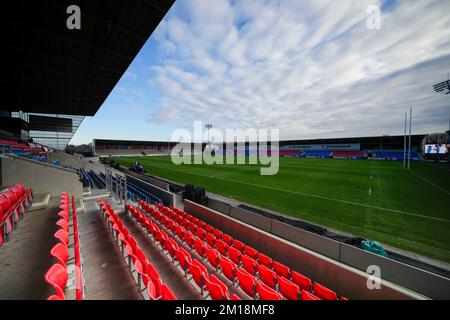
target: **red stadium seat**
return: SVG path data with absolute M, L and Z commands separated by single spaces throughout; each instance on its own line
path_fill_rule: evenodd
M 242 252 L 243 252 L 243 250 L 245 246 L 241 241 L 234 239 L 233 242 L 233 247 Z
M 177 225 L 175 229 L 175 233 L 178 237 L 180 239 L 184 239 L 184 233 L 186 232 L 184 228 L 182 226 L 178 225 Z
M 258 251 L 253 248 L 249 246 L 245 246 L 244 251 L 245 249 L 245 254 L 253 259 L 255 259 L 256 260 L 258 256 Z
M 157 293 L 160 295 L 162 283 L 160 276 L 153 264 L 149 263 L 147 266 L 147 273 L 150 278 L 151 281 L 155 287 Z
M 272 262 L 273 262 L 272 258 L 268 257 L 268 256 L 261 253 L 258 254 L 258 259 L 259 263 L 269 268 L 272 268 Z
M 234 294 L 232 295 L 230 300 L 241 300 L 241 299 L 238 295 Z
M 337 294 L 333 291 L 318 283 L 314 282 L 313 287 L 314 294 L 321 299 L 326 300 L 337 300 Z
M 121 246 L 121 250 L 123 250 L 124 247 L 129 244 L 124 233 L 123 232 L 119 234 L 119 238 Z
M 272 270 L 268 268 L 265 266 L 258 264 L 257 266 L 257 270 L 259 277 L 259 279 L 267 285 L 274 289 L 276 286 L 276 273 Z
M 145 269 L 143 262 L 142 262 L 138 259 L 137 259 L 134 264 L 135 265 L 135 269 L 138 274 L 139 280 L 139 284 L 140 288 L 138 289 L 141 289 L 141 283 L 143 284 L 146 289 L 148 286 L 149 281 L 151 281 Z
M 168 217 L 163 214 L 161 214 L 160 218 L 160 222 L 166 227 L 168 227 L 168 223 L 169 221 Z
M 178 251 L 178 244 L 171 238 L 169 238 L 168 241 L 165 242 L 165 246 L 164 246 L 166 250 L 172 259 L 176 259 L 176 255 Z
M 148 263 L 149 263 L 147 259 L 145 254 L 140 247 L 136 247 L 136 249 L 134 251 L 135 254 L 138 259 L 143 263 L 144 267 L 145 268 Z
M 138 246 L 138 244 L 135 238 L 131 236 L 127 238 L 129 243 L 129 244 L 134 251 Z
M 184 235 L 184 240 L 187 245 L 191 248 L 192 248 L 194 244 L 194 240 L 195 238 L 193 234 L 191 232 L 187 231 Z
M 149 231 L 150 224 L 152 223 L 148 218 L 144 217 L 141 222 L 142 227 L 144 230 L 145 233 L 148 229 Z
M 202 258 L 205 256 L 205 245 L 203 241 L 199 238 L 196 238 L 194 241 L 194 245 L 197 252 Z
M 8 233 L 12 232 L 13 228 L 13 221 L 12 217 L 7 218 L 4 216 L 2 219 L 4 219 L 4 223 L 6 224 L 6 231 Z M 3 232 L 3 228 L 5 225 L 1 227 Z M 6 215 L 6 210 L 4 214 L 5 216 Z
M 208 274 L 207 270 L 199 261 L 194 259 L 191 264 L 190 262 L 189 265 L 189 270 L 194 280 L 200 288 L 203 293 L 204 284 L 204 280 L 207 276 Z
M 256 275 L 256 269 L 257 263 L 255 260 L 244 254 L 244 255 L 241 256 L 242 265 L 244 269 L 252 275 Z
M 205 229 L 206 223 L 203 221 L 199 221 L 197 224 L 200 228 Z
M 66 220 L 67 221 L 69 221 L 69 215 L 68 211 L 62 210 L 58 213 L 58 216 Z
M 158 242 L 161 243 L 162 239 L 162 235 L 161 231 L 158 226 L 154 224 L 153 227 L 152 234 L 154 235 L 154 239 Z
M 160 231 L 157 225 L 153 223 L 150 226 L 151 229 L 149 230 L 151 234 L 152 235 L 154 240 L 158 241 L 158 237 L 160 239 L 161 236 Z
M 0 194 L 0 206 L 3 210 L 3 214 L 6 214 L 9 209 L 11 208 L 12 204 L 8 198 L 1 193 Z
M 228 249 L 228 245 L 224 241 L 220 240 L 217 240 L 215 241 L 217 249 L 222 255 L 226 256 L 227 254 Z
M 190 254 L 186 252 L 183 248 L 179 248 L 179 249 L 177 252 L 177 260 L 179 263 L 179 264 L 184 271 L 186 276 L 188 269 L 189 262 L 190 264 L 191 262 L 191 258 Z
M 153 223 L 151 219 L 147 217 L 143 220 L 143 223 L 142 223 L 144 230 L 145 228 L 147 232 L 151 233 L 152 231 L 152 227 Z M 174 230 L 171 231 L 175 232 L 175 228 Z
M 56 295 L 52 295 L 48 297 L 47 300 L 64 300 L 64 299 Z
M 161 287 L 161 299 L 164 300 L 177 300 L 176 296 L 173 293 L 170 289 L 167 284 L 163 284 Z
M 226 243 L 227 243 L 228 246 L 231 246 L 233 242 L 233 238 L 232 237 L 228 235 L 223 233 L 221 237 L 222 240 Z
M 198 237 L 202 240 L 206 239 L 205 238 L 206 232 L 203 228 L 198 227 L 200 228 L 197 228 L 197 232 L 196 233 Z
M 197 232 L 197 225 L 195 223 L 191 222 L 190 224 L 189 222 L 189 230 L 192 232 L 190 233 L 196 234 Z
M 209 246 L 214 247 L 215 247 L 215 243 L 216 239 L 213 234 L 209 233 L 208 232 L 205 236 L 205 240 L 208 244 Z
M 299 300 L 300 298 L 300 293 L 301 293 L 300 289 L 297 285 L 286 278 L 282 276 L 277 276 L 277 281 L 279 288 L 280 293 L 287 299 L 290 300 Z
M 122 234 L 122 229 L 120 227 L 117 223 L 114 223 L 113 226 L 113 230 L 115 233 L 117 237 L 121 232 Z
M 228 300 L 228 289 L 226 285 L 218 279 L 212 274 L 211 274 L 209 278 L 210 279 L 205 278 L 206 289 L 209 293 L 212 300 Z
M 59 242 L 51 249 L 50 254 L 57 259 L 59 263 L 63 266 L 66 266 L 66 262 L 67 264 L 69 254 L 66 245 L 60 242 Z
M 221 239 L 222 233 L 221 231 L 217 229 L 213 229 L 213 234 L 217 239 Z
M 208 224 L 204 226 L 204 229 L 207 231 L 205 232 L 212 233 L 214 228 L 210 225 L 209 226 Z
M 256 285 L 257 281 L 256 278 L 243 269 L 237 269 L 236 272 L 237 279 L 240 287 L 243 291 L 247 293 L 250 297 L 254 298 L 255 296 Z
M 290 278 L 290 268 L 281 263 L 274 260 L 273 261 L 273 267 L 275 271 L 278 275 L 282 276 L 288 279 Z
M 183 218 L 180 222 L 180 223 L 186 230 L 187 232 L 189 228 L 189 222 L 190 224 L 189 220 Z
M 228 259 L 223 257 L 220 257 L 219 255 L 219 262 L 221 269 L 222 273 L 231 281 L 234 283 L 236 274 L 236 265 Z
M 59 229 L 54 235 L 55 238 L 59 240 L 67 246 L 68 246 L 69 242 L 69 236 L 67 232 L 63 229 Z
M 160 242 L 159 240 L 161 247 L 165 248 L 163 247 L 165 247 L 165 243 L 169 240 L 169 238 L 168 234 L 164 231 L 160 230 L 161 237 L 160 238 Z
M 161 296 L 159 289 L 157 289 L 157 287 L 154 281 L 149 281 L 147 285 L 147 293 L 150 299 L 153 300 L 158 300 L 162 297 Z
M 127 228 L 123 228 L 122 233 L 127 241 L 128 243 L 131 237 L 128 229 Z
M 292 278 L 292 282 L 293 282 L 298 285 L 301 290 L 311 291 L 312 283 L 312 282 L 310 279 L 303 275 L 297 272 L 292 270 L 291 274 Z
M 67 282 L 68 275 L 67 272 L 66 267 L 65 267 L 58 263 L 52 265 L 45 275 L 44 277 L 46 282 L 53 286 L 54 290 L 55 288 L 56 295 L 62 299 L 65 299 L 65 289 Z
M 68 221 L 67 221 L 64 219 L 59 219 L 56 224 L 56 225 L 60 227 L 68 232 L 69 232 L 69 226 Z
M 209 263 L 215 268 L 217 269 L 219 262 L 219 256 L 218 252 L 214 249 L 210 247 L 206 247 L 205 249 L 205 253 Z
M 126 244 L 125 251 L 126 252 L 128 259 L 128 264 L 130 267 L 134 265 L 136 260 L 138 260 L 137 256 L 134 253 L 132 246 L 129 243 L 127 246 Z
M 26 191 L 25 187 L 21 184 L 17 183 L 19 184 L 17 184 L 11 189 L 14 189 L 19 196 L 25 195 Z
M 228 250 L 229 257 L 234 263 L 239 264 L 242 256 L 242 253 L 240 251 L 233 247 L 229 247 Z
M 304 290 L 302 290 L 301 293 L 301 300 L 321 300 L 320 298 L 309 292 Z
M 4 191 L 1 194 L 5 197 L 10 201 L 11 205 L 13 205 L 15 204 L 17 199 L 17 195 L 13 192 L 10 190 L 8 189 Z
M 257 285 L 257 291 L 260 300 L 283 300 L 282 296 L 274 290 L 266 285 L 262 283 L 258 282 Z

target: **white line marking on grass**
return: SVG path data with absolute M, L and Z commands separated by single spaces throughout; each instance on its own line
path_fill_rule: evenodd
M 369 197 L 371 195 L 372 191 L 372 190 L 369 186 L 369 192 L 368 190 Z
M 307 196 L 333 201 L 344 203 L 352 205 L 365 207 L 375 209 L 392 212 L 398 213 L 406 215 L 414 216 L 426 219 L 436 220 L 437 221 L 450 222 L 450 220 L 429 216 L 393 209 L 381 207 L 365 204 L 354 202 L 346 200 L 332 198 L 324 196 L 313 194 L 295 191 L 279 188 L 266 186 L 234 180 L 229 179 L 217 178 L 221 180 L 233 182 L 250 185 L 263 188 L 275 190 L 285 192 L 302 195 Z
M 220 177 L 228 175 L 236 174 L 236 172 L 223 172 L 225 173 L 221 173 L 210 176 L 210 177 L 217 178 L 215 177 Z
M 448 195 L 450 195 L 450 192 L 441 187 L 437 185 L 420 175 L 412 171 L 410 171 L 412 174 L 421 179 L 429 184 L 433 186 L 441 191 L 442 191 Z
M 346 200 L 332 198 L 324 196 L 313 194 L 296 191 L 289 190 L 275 187 L 260 185 L 252 183 L 236 180 L 217 177 L 195 173 L 187 172 L 182 170 L 178 170 L 170 168 L 164 168 L 166 169 L 178 172 L 191 174 L 205 177 L 220 180 L 236 183 L 258 187 L 273 190 L 295 194 L 317 198 L 332 201 L 363 207 L 380 210 L 397 213 L 405 215 L 413 216 L 425 219 L 446 222 L 450 223 L 450 220 L 446 219 L 429 216 L 393 209 L 375 206 Z

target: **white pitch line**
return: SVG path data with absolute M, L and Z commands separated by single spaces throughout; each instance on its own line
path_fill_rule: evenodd
M 235 174 L 237 172 L 223 172 L 225 173 L 221 173 L 214 175 L 210 176 L 214 178 L 218 177 L 222 177 L 223 176 Z
M 352 205 L 365 207 L 375 209 L 392 212 L 428 219 L 439 221 L 448 222 L 450 223 L 450 220 L 418 214 L 403 211 L 399 210 L 381 207 L 365 204 L 350 201 L 346 200 L 338 199 L 307 193 L 289 190 L 274 187 L 266 186 L 234 180 L 228 179 L 218 178 L 216 179 L 227 181 L 259 187 L 269 189 L 285 192 L 307 196 L 333 201 L 344 203 Z
M 450 220 L 446 219 L 429 216 L 393 209 L 364 204 L 341 199 L 337 199 L 319 195 L 290 190 L 269 186 L 260 185 L 236 180 L 217 177 L 195 173 L 183 171 L 184 170 L 177 170 L 170 168 L 164 167 L 166 169 L 178 172 L 187 173 L 219 180 L 242 184 L 273 190 L 295 194 L 317 198 L 358 206 L 374 209 L 397 213 L 405 215 L 413 216 L 425 219 L 446 222 L 450 223 Z
M 450 192 L 439 186 L 435 184 L 427 179 L 416 173 L 412 171 L 410 171 L 412 174 L 421 179 L 429 184 L 433 186 L 441 191 L 442 191 L 448 195 L 450 195 Z
M 369 197 L 371 195 L 372 191 L 372 190 L 369 186 L 369 192 L 368 190 Z

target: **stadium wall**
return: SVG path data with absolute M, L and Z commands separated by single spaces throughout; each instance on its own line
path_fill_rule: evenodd
M 184 203 L 186 212 L 222 230 L 232 236 L 245 242 L 260 251 L 315 280 L 320 283 L 324 284 L 331 289 L 352 299 L 424 299 L 424 297 L 382 279 L 380 290 L 368 290 L 367 286 L 368 274 L 352 267 L 347 266 L 333 259 L 321 255 L 317 253 L 247 224 L 232 217 L 223 214 L 211 209 L 185 199 Z
M 210 198 L 208 198 L 208 207 L 210 208 L 226 215 L 228 215 L 230 214 L 231 206 L 227 203 L 216 199 Z
M 98 173 L 102 172 L 102 173 L 106 174 L 106 168 L 103 164 L 92 162 L 88 162 L 90 161 L 83 160 L 83 164 L 82 164 L 86 171 L 94 170 L 95 171 Z M 115 173 L 119 172 L 121 171 L 115 170 L 113 170 L 109 169 Z
M 170 151 L 170 150 L 155 151 L 151 150 L 140 150 L 132 149 L 128 150 L 110 149 L 104 149 L 100 150 L 98 148 L 95 152 L 95 155 L 100 156 L 142 156 L 142 152 L 146 152 L 144 153 L 149 156 L 160 155 L 168 155 Z
M 124 166 L 120 166 L 120 168 L 123 172 L 136 178 L 142 180 L 162 189 L 166 191 L 170 191 L 170 184 L 160 180 L 152 177 L 145 173 L 136 173 L 132 171 L 128 170 L 128 168 Z M 142 179 L 144 175 L 145 179 Z
M 271 228 L 271 220 L 267 218 L 257 214 L 232 206 L 230 208 L 230 212 L 229 216 L 233 218 L 237 219 L 267 232 L 270 232 Z
M 271 228 L 269 232 L 284 239 L 288 240 L 326 256 L 335 260 L 340 261 L 340 242 L 327 238 L 305 230 L 300 229 L 295 227 L 281 222 L 266 218 L 267 220 L 271 220 Z
M 219 200 L 209 198 L 208 207 L 212 208 L 210 201 L 212 200 L 213 210 L 217 211 L 223 214 L 239 220 L 252 226 L 287 240 L 325 256 L 358 269 L 362 271 L 366 271 L 368 266 L 373 265 L 380 266 L 382 273 L 382 277 L 394 283 L 434 299 L 450 299 L 450 279 L 446 278 L 412 266 L 396 261 L 392 259 L 380 256 L 353 246 L 345 244 L 311 232 L 297 228 L 288 224 L 260 215 L 244 209 L 235 207 Z
M 380 267 L 383 277 L 412 290 L 434 299 L 439 299 L 446 300 L 450 299 L 450 279 L 440 276 L 388 258 L 371 253 L 356 247 L 341 243 L 340 250 L 340 261 L 361 270 L 367 270 L 368 266 L 372 265 L 376 265 Z
M 126 174 L 126 179 L 130 182 L 143 189 L 158 197 L 163 201 L 165 206 L 175 205 L 175 195 L 170 192 L 156 186 L 150 183 L 137 178 L 132 176 L 128 174 Z
M 4 186 L 11 185 L 19 182 L 32 189 L 34 193 L 50 193 L 52 197 L 59 197 L 63 189 L 78 199 L 82 198 L 83 192 L 83 187 L 78 175 L 75 171 L 61 167 L 47 164 L 31 160 L 8 157 L 0 157 L 1 180 L 0 184 Z
M 51 163 L 56 160 L 60 161 L 60 165 L 66 167 L 70 167 L 75 169 L 79 169 L 82 165 L 83 163 L 82 156 L 80 155 L 72 155 L 62 152 L 54 151 L 56 152 L 49 152 L 48 155 L 48 162 Z
M 48 162 L 50 163 L 55 160 L 59 160 L 62 167 L 69 167 L 78 170 L 83 167 L 86 171 L 94 170 L 98 173 L 102 172 L 102 173 L 106 174 L 106 168 L 102 163 L 91 162 L 87 160 L 83 157 L 79 155 L 73 155 L 61 152 L 49 152 L 48 157 Z

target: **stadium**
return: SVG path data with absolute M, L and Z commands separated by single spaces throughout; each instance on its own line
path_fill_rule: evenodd
M 146 49 L 153 52 L 152 41 L 161 41 L 158 31 L 177 9 L 178 2 L 149 0 L 70 1 L 52 0 L 29 3 L 18 1 L 8 3 L 4 20 L 9 29 L 5 32 L 7 60 L 3 100 L 0 112 L 0 300 L 303 300 L 340 300 L 422 300 L 450 300 L 450 211 L 448 201 L 450 193 L 450 130 L 445 122 L 440 131 L 428 123 L 443 122 L 431 115 L 437 104 L 417 114 L 419 129 L 412 130 L 412 108 L 403 108 L 393 130 L 384 127 L 387 120 L 385 115 L 371 122 L 381 134 L 363 126 L 359 135 L 349 129 L 361 127 L 353 119 L 341 133 L 328 132 L 327 111 L 322 110 L 326 139 L 303 135 L 290 126 L 279 128 L 290 136 L 261 142 L 252 139 L 225 141 L 213 139 L 214 121 L 202 126 L 202 140 L 183 143 L 165 133 L 161 139 L 156 128 L 165 112 L 170 120 L 173 110 L 163 102 L 146 134 L 133 122 L 123 132 L 119 127 L 130 121 L 125 115 L 117 120 L 117 128 L 108 122 L 117 109 L 107 108 L 134 66 Z M 436 85 L 425 83 L 426 92 L 419 92 L 421 103 L 428 94 L 448 109 L 450 82 L 446 80 Z M 107 120 L 107 127 L 82 127 L 103 118 Z M 182 108 L 175 110 L 190 120 L 197 117 L 195 111 L 183 113 Z M 80 143 L 73 142 L 83 129 L 89 138 Z M 132 108 L 126 112 L 143 119 L 144 114 Z M 81 7 L 82 27 L 77 27 L 76 16 Z M 277 166 L 274 174 L 261 174 L 270 166 Z M 229 119 L 225 109 L 215 119 Z M 205 163 L 205 154 L 218 161 Z M 171 84 L 171 88 L 183 95 L 181 88 Z M 281 122 L 290 120 L 283 114 Z M 448 63 L 449 50 L 443 64 Z M 186 161 L 175 163 L 177 157 Z

